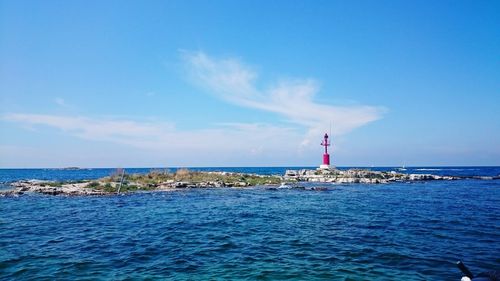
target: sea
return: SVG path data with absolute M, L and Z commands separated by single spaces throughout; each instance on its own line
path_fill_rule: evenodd
M 188 189 L 160 192 L 149 192 L 104 196 L 54 196 L 35 194 L 0 197 L 0 280 L 460 280 L 462 275 L 454 263 L 461 259 L 473 273 L 500 269 L 500 180 L 484 178 L 500 175 L 500 167 L 408 167 L 402 172 L 474 177 L 450 181 L 403 182 L 373 185 L 361 184 L 317 184 L 328 188 L 319 190 L 271 190 L 261 186 L 245 189 L 218 188 L 214 189 Z M 60 180 L 96 179 L 111 174 L 115 169 L 0 169 L 0 189 L 8 188 L 10 182 L 29 179 Z M 230 168 L 189 168 L 206 171 L 229 171 L 268 174 L 283 174 L 288 167 Z M 148 173 L 152 168 L 129 168 L 126 173 Z M 392 171 L 397 167 L 368 168 L 374 170 Z

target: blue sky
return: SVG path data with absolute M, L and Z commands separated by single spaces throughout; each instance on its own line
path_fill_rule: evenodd
M 321 161 L 321 137 L 332 125 L 333 141 L 332 163 L 339 166 L 460 165 L 500 165 L 500 3 L 496 1 L 0 1 L 0 167 L 63 167 L 268 166 L 318 165 Z

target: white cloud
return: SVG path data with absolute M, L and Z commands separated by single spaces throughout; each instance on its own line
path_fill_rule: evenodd
M 201 52 L 184 54 L 185 61 L 193 79 L 221 99 L 237 105 L 275 113 L 289 121 L 283 125 L 236 123 L 219 123 L 205 129 L 191 130 L 179 130 L 172 123 L 156 121 L 140 121 L 123 118 L 111 118 L 64 115 L 11 113 L 0 116 L 0 120 L 17 123 L 34 128 L 45 126 L 58 129 L 68 134 L 82 139 L 105 142 L 130 147 L 129 151 L 113 155 L 113 159 L 123 159 L 135 153 L 145 158 L 134 161 L 145 161 L 144 159 L 168 160 L 169 165 L 234 165 L 303 165 L 317 162 L 318 154 L 308 152 L 314 151 L 321 153 L 318 140 L 333 121 L 333 135 L 340 135 L 380 118 L 383 108 L 368 106 L 337 106 L 321 104 L 314 101 L 314 96 L 319 91 L 318 83 L 311 79 L 279 81 L 263 90 L 257 87 L 257 73 L 236 59 L 214 59 Z M 55 102 L 61 106 L 68 107 L 67 103 L 61 98 L 56 98 Z M 106 165 L 100 162 L 89 165 Z M 80 158 L 85 159 L 88 155 L 82 154 Z M 102 151 L 104 157 L 108 151 Z M 46 158 L 40 156 L 41 161 Z
M 165 123 L 141 122 L 126 120 L 118 120 L 96 119 L 85 117 L 66 116 L 35 114 L 21 114 L 11 113 L 2 116 L 2 120 L 21 123 L 25 125 L 43 125 L 53 127 L 62 130 L 71 134 L 85 139 L 111 141 L 119 143 L 123 143 L 138 144 L 140 141 L 162 136 L 173 129 L 173 125 Z
M 175 163 L 181 163 L 187 159 L 191 161 L 186 165 L 217 163 L 219 159 L 226 159 L 226 165 L 235 165 L 247 163 L 254 163 L 256 158 L 273 158 L 274 164 L 284 164 L 283 159 L 292 159 L 297 156 L 292 152 L 296 150 L 295 144 L 300 141 L 301 135 L 293 129 L 263 124 L 247 124 L 231 123 L 219 124 L 213 128 L 181 131 L 176 129 L 172 124 L 163 122 L 142 122 L 120 119 L 93 118 L 55 115 L 10 113 L 3 115 L 0 119 L 4 121 L 14 122 L 29 126 L 47 126 L 58 129 L 72 135 L 83 139 L 121 144 L 160 154 L 168 155 L 169 159 Z
M 361 105 L 337 106 L 316 103 L 313 99 L 319 88 L 318 83 L 312 79 L 295 79 L 280 81 L 273 85 L 264 89 L 257 88 L 257 73 L 250 68 L 234 58 L 224 59 L 215 59 L 202 52 L 183 52 L 183 57 L 186 62 L 192 79 L 222 99 L 238 105 L 276 113 L 284 117 L 291 122 L 305 127 L 308 131 L 307 136 L 301 141 L 303 145 L 308 144 L 312 138 L 317 138 L 333 124 L 332 133 L 338 136 L 349 132 L 354 129 L 381 118 L 385 109 L 381 107 Z
M 64 107 L 66 108 L 70 107 L 63 98 L 58 97 L 54 99 L 54 102 L 58 105 L 62 107 Z

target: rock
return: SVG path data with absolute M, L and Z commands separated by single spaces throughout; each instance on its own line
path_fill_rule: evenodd
M 450 180 L 459 179 L 458 177 L 434 175 L 428 174 L 404 174 L 393 171 L 385 172 L 360 169 L 339 170 L 334 168 L 326 169 L 308 170 L 304 169 L 298 170 L 286 170 L 283 179 L 287 181 L 301 181 L 320 182 L 343 183 L 356 183 L 379 184 L 397 181 L 417 181 L 440 180 Z
M 185 182 L 176 182 L 173 184 L 175 188 L 184 188 L 188 187 L 189 183 Z
M 112 194 L 110 193 L 96 190 L 87 187 L 88 182 L 80 183 L 73 183 L 61 184 L 60 186 L 54 185 L 54 182 L 46 181 L 32 180 L 27 181 L 20 181 L 9 184 L 15 189 L 9 191 L 3 194 L 11 195 L 16 194 L 23 194 L 26 192 L 37 193 L 49 195 L 99 195 Z

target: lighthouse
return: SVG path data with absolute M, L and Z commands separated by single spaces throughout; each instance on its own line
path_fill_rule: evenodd
M 324 163 L 320 165 L 320 169 L 330 169 L 330 156 L 328 153 L 328 146 L 330 146 L 330 144 L 328 140 L 329 137 L 327 133 L 325 133 L 323 141 L 321 142 L 321 146 L 324 146 L 323 162 Z

